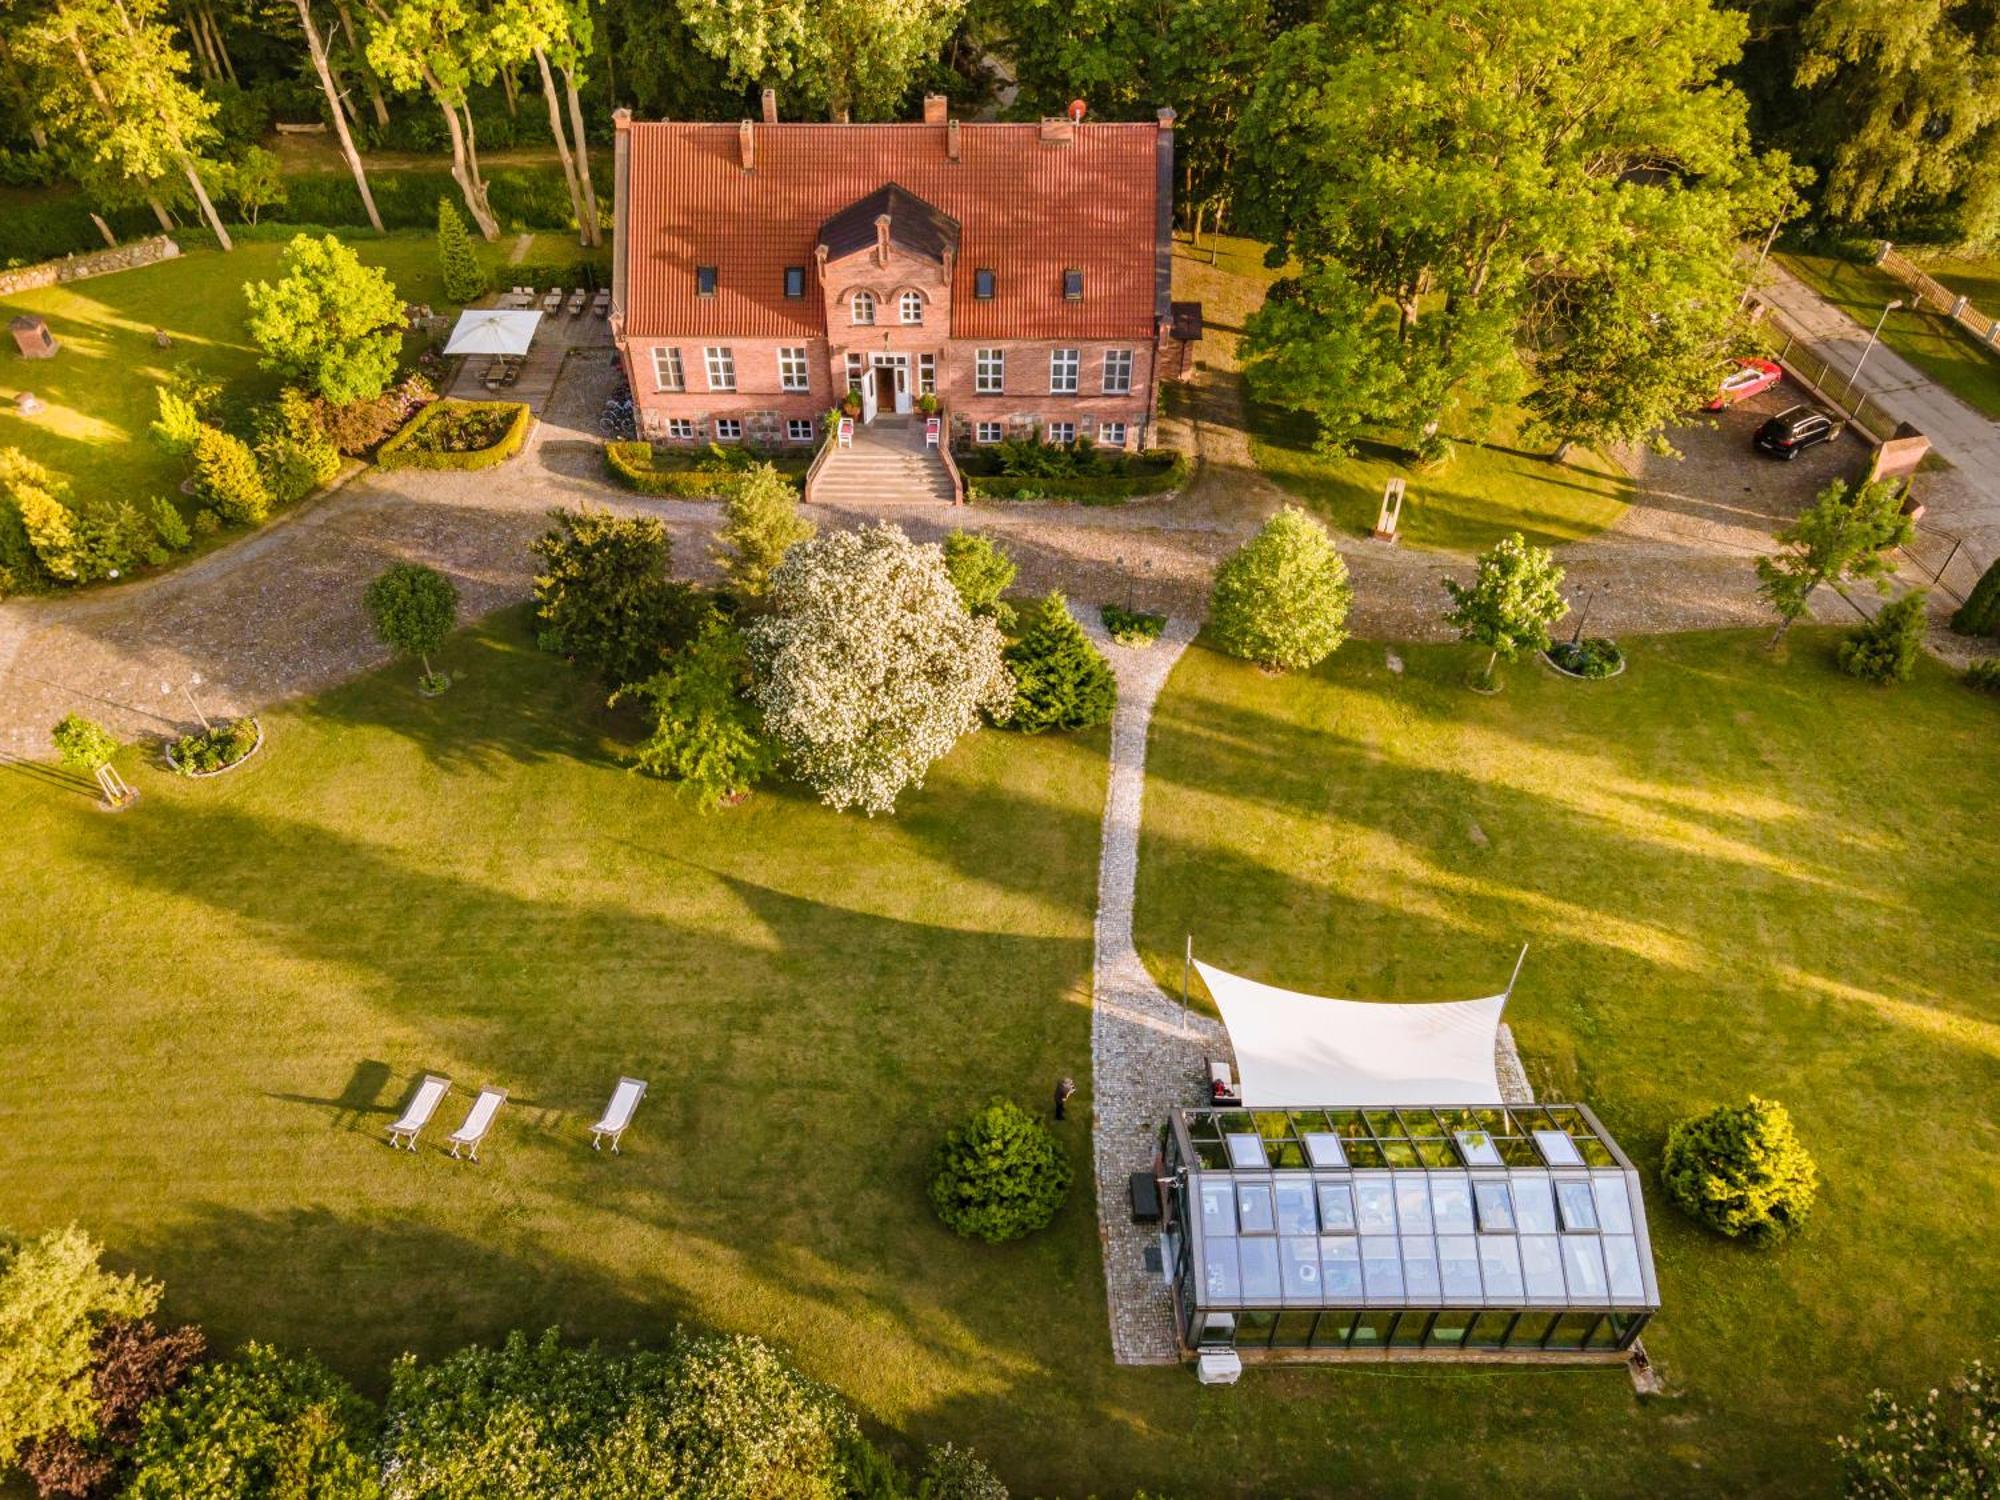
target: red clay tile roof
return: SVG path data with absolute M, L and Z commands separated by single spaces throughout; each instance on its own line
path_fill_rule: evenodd
M 629 335 L 778 337 L 824 333 L 823 299 L 810 275 L 805 299 L 783 297 L 783 271 L 788 266 L 811 267 L 821 224 L 892 181 L 958 221 L 963 233 L 954 270 L 952 336 L 963 338 L 1151 338 L 1155 330 L 1158 129 L 1154 124 L 1102 123 L 1077 126 L 1072 145 L 1043 146 L 1037 124 L 961 124 L 961 161 L 948 160 L 945 126 L 917 124 L 857 125 L 791 123 L 755 125 L 755 169 L 743 171 L 736 124 L 634 123 L 629 128 L 630 179 L 625 222 L 628 292 L 625 327 Z M 695 266 L 718 267 L 717 295 L 696 299 Z M 997 296 L 976 300 L 972 277 L 982 267 L 997 272 Z M 1068 267 L 1084 271 L 1085 297 L 1066 301 L 1060 281 Z

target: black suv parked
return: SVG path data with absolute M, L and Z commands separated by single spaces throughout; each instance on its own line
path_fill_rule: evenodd
M 1844 422 L 1812 407 L 1802 405 L 1790 408 L 1769 419 L 1757 429 L 1753 445 L 1762 452 L 1788 460 L 1794 459 L 1805 449 L 1838 438 L 1844 430 Z

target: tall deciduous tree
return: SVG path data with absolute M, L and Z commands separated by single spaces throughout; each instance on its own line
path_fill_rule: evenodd
M 476 130 L 468 94 L 473 84 L 492 81 L 502 55 L 496 50 L 490 17 L 468 0 L 365 0 L 374 23 L 367 41 L 367 57 L 380 76 L 399 94 L 427 89 L 445 119 L 452 155 L 451 172 L 462 193 L 468 213 L 482 236 L 490 241 L 498 237 L 499 227 L 488 200 L 488 190 L 479 165 Z
M 1518 532 L 1503 539 L 1478 559 L 1475 580 L 1468 586 L 1446 578 L 1443 585 L 1453 601 L 1444 618 L 1466 641 L 1487 647 L 1490 654 L 1480 682 L 1492 687 L 1495 667 L 1502 655 L 1511 661 L 1524 650 L 1546 650 L 1550 643 L 1550 627 L 1568 611 L 1560 591 L 1564 573 L 1547 549 L 1528 545 Z
M 540 77 L 552 138 L 557 146 L 581 241 L 586 247 L 600 242 L 595 196 L 590 177 L 578 86 L 582 62 L 592 49 L 592 18 L 579 0 L 501 0 L 492 11 L 495 50 L 506 60 L 533 60 Z M 554 78 L 558 70 L 563 76 L 568 108 L 568 121 Z
M 1720 329 L 1734 314 L 1736 297 L 1718 293 L 1746 225 L 1768 223 L 1792 189 L 1789 164 L 1750 156 L 1743 99 L 1716 75 L 1739 51 L 1744 22 L 1704 1 L 1662 7 L 1653 0 L 1541 0 L 1529 9 L 1504 0 L 1330 0 L 1324 18 L 1279 37 L 1238 132 L 1239 226 L 1272 242 L 1274 265 L 1295 257 L 1302 269 L 1249 324 L 1253 384 L 1266 398 L 1310 412 L 1335 447 L 1371 423 L 1427 440 L 1448 420 L 1472 423 L 1533 384 L 1523 352 L 1561 346 L 1565 308 L 1587 291 L 1690 324 Z
M 1220 566 L 1211 592 L 1210 617 L 1219 644 L 1230 654 L 1278 669 L 1299 670 L 1313 668 L 1346 640 L 1345 624 L 1353 595 L 1346 566 L 1325 526 L 1297 506 L 1286 506 Z
M 385 233 L 384 224 L 376 207 L 363 163 L 349 128 L 344 101 L 334 79 L 326 47 L 311 11 L 311 0 L 293 0 L 301 29 L 305 37 L 311 62 L 327 101 L 334 131 L 355 182 L 371 227 L 378 233 Z
M 183 177 L 219 245 L 226 251 L 234 245 L 207 192 L 199 167 L 199 152 L 214 139 L 215 104 L 188 82 L 189 58 L 176 46 L 174 29 L 163 20 L 164 0 L 54 0 L 41 15 L 20 30 L 20 46 L 41 68 L 40 101 L 48 125 L 69 138 L 77 154 L 128 183 L 151 184 L 171 174 Z
M 1872 581 L 1886 593 L 1886 578 L 1894 570 L 1889 550 L 1909 543 L 1914 533 L 1914 522 L 1902 509 L 1901 490 L 1894 481 L 1876 480 L 1851 491 L 1845 481 L 1831 481 L 1811 506 L 1777 534 L 1778 552 L 1757 559 L 1758 591 L 1781 620 L 1770 642 L 1774 648 L 1797 619 L 1805 614 L 1811 593 L 1822 584 L 1837 584 L 1850 580 Z
M 250 337 L 264 353 L 263 366 L 304 384 L 336 406 L 379 396 L 393 378 L 401 346 L 401 300 L 382 269 L 364 265 L 354 251 L 330 235 L 318 239 L 299 234 L 288 244 L 281 261 L 282 276 L 276 283 L 246 283 Z
M 833 120 L 885 118 L 907 92 L 920 66 L 938 51 L 964 12 L 966 0 L 679 0 L 680 13 L 701 48 L 727 65 L 732 79 L 746 84 L 768 79 L 789 80 L 809 105 L 823 109 Z

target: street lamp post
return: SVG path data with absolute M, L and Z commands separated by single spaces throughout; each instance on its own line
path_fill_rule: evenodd
M 188 679 L 181 683 L 180 690 L 201 723 L 205 733 L 212 733 L 212 726 L 192 694 L 191 687 L 203 685 L 203 679 L 200 673 L 191 673 Z M 170 682 L 161 682 L 161 691 L 163 695 L 171 695 L 175 686 Z
M 1847 382 L 1846 393 L 1851 395 L 1859 375 L 1868 357 L 1879 338 L 1880 331 L 1890 313 L 1900 309 L 1905 305 L 1900 298 L 1890 300 L 1884 307 L 1871 332 L 1868 340 Z

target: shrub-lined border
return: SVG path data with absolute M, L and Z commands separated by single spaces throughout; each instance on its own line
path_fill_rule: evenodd
M 743 469 L 707 466 L 660 469 L 653 466 L 654 449 L 652 443 L 641 440 L 610 441 L 605 445 L 606 466 L 616 480 L 636 492 L 653 496 L 714 501 L 724 497 L 730 484 L 743 476 Z M 780 473 L 797 490 L 801 478 L 780 468 Z
M 527 404 L 512 402 L 471 402 L 447 398 L 428 403 L 378 449 L 375 462 L 383 471 L 404 468 L 451 471 L 473 471 L 492 467 L 519 453 L 525 442 L 532 416 Z M 468 411 L 511 411 L 514 416 L 499 442 L 488 448 L 466 453 L 434 453 L 408 447 L 415 436 L 445 409 Z
M 1187 454 L 1176 452 L 1170 465 L 1158 474 L 1122 476 L 1034 476 L 966 475 L 967 494 L 970 499 L 1006 502 L 1035 501 L 1065 501 L 1087 505 L 1116 504 L 1146 496 L 1176 492 L 1186 483 L 1191 467 Z

